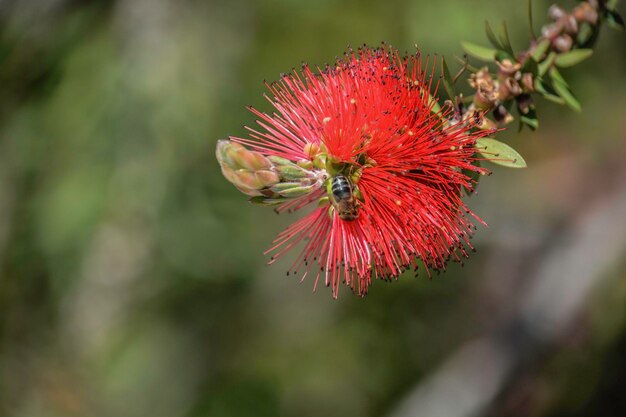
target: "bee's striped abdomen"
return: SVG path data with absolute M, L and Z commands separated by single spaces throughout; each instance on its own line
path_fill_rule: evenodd
M 348 199 L 352 198 L 352 187 L 350 182 L 344 175 L 338 175 L 333 178 L 332 185 L 332 193 L 334 198 L 338 201 L 348 200 Z

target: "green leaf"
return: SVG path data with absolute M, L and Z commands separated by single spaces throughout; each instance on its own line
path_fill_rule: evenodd
M 546 74 L 550 68 L 552 68 L 557 55 L 556 54 L 555 52 L 550 52 L 550 53 L 546 59 L 540 62 L 539 61 L 538 67 L 539 71 L 539 75 L 542 76 Z
M 497 51 L 495 57 L 498 62 L 502 62 L 505 60 L 509 60 L 515 62 L 515 58 L 509 52 L 505 51 Z
M 593 27 L 588 23 L 581 23 L 577 37 L 576 42 L 579 46 L 586 46 L 592 39 L 595 33 Z
M 490 62 L 494 60 L 497 52 L 495 49 L 485 47 L 468 42 L 462 42 L 461 44 L 463 49 L 470 55 L 478 59 L 485 61 Z
M 550 75 L 554 88 L 556 92 L 565 102 L 565 104 L 573 110 L 579 112 L 582 110 L 580 103 L 571 91 L 568 85 L 555 67 L 550 70 Z
M 570 67 L 575 65 L 591 57 L 593 53 L 593 49 L 576 49 L 569 52 L 558 54 L 555 59 L 555 65 L 562 67 Z
M 531 54 L 531 56 L 535 61 L 540 62 L 545 54 L 548 50 L 551 44 L 551 43 L 549 39 L 543 39 L 535 46 Z
M 288 200 L 285 199 L 277 198 L 270 198 L 262 196 L 256 196 L 249 199 L 249 202 L 256 205 L 267 206 L 272 206 L 279 205 Z
M 471 72 L 474 73 L 479 71 L 479 68 L 473 66 L 468 63 L 467 55 L 465 54 L 464 53 L 464 58 L 461 58 L 455 55 L 455 59 L 459 65 L 463 66 L 464 67 Z
M 499 28 L 499 37 L 504 50 L 513 56 L 514 52 L 511 45 L 506 23 L 505 21 L 502 21 Z
M 451 75 L 445 59 L 442 58 L 443 76 L 443 80 L 444 88 L 449 98 L 453 101 L 456 96 L 454 82 Z
M 528 12 L 529 30 L 531 38 L 536 39 L 535 31 L 534 27 L 533 14 L 532 0 L 528 0 Z
M 540 78 L 538 78 L 535 83 L 535 88 L 540 95 L 546 99 L 561 105 L 565 104 L 564 99 L 557 95 L 557 94 L 553 87 L 546 81 Z
M 485 29 L 487 37 L 489 41 L 495 49 L 499 50 L 504 49 L 502 45 L 499 41 L 492 29 L 488 21 L 485 21 Z
M 494 139 L 490 138 L 482 138 L 477 140 L 477 142 L 475 146 L 479 154 L 484 157 L 492 163 L 512 168 L 525 168 L 527 165 L 521 155 L 510 146 Z
M 623 19 L 619 13 L 615 10 L 606 9 L 605 13 L 605 17 L 608 25 L 612 28 L 622 31 L 625 27 L 625 23 Z
M 532 57 L 528 57 L 525 61 L 521 69 L 522 74 L 523 73 L 530 73 L 534 75 L 532 76 L 537 76 L 539 72 L 539 69 L 537 61 L 533 58 Z
M 528 112 L 529 113 L 523 114 L 520 110 L 520 121 L 524 124 L 530 127 L 533 131 L 537 129 L 539 126 L 539 122 L 534 107 L 531 106 Z
M 440 106 L 437 100 L 428 92 L 427 91 L 428 96 L 428 100 L 429 106 L 433 106 L 431 108 L 431 112 L 436 114 L 440 112 L 441 110 Z

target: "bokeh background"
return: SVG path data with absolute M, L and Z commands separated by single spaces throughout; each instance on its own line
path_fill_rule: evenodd
M 276 216 L 271 210 L 252 206 L 221 175 L 213 153 L 216 140 L 245 133 L 242 126 L 255 121 L 244 105 L 270 110 L 263 98 L 263 80 L 274 80 L 304 60 L 316 66 L 330 62 L 350 45 L 387 43 L 411 51 L 416 43 L 427 54 L 461 55 L 460 40 L 484 43 L 483 21 L 507 19 L 514 44 L 520 50 L 528 40 L 525 2 L 482 0 L 346 0 L 210 0 L 1 0 L 0 5 L 0 416 L 149 416 L 154 417 L 263 416 L 609 416 L 626 415 L 626 203 L 626 39 L 624 33 L 603 29 L 595 57 L 565 74 L 585 107 L 581 114 L 539 100 L 540 130 L 534 133 L 512 129 L 501 136 L 526 156 L 527 170 L 493 169 L 494 175 L 484 178 L 470 205 L 490 224 L 480 228 L 475 239 L 478 250 L 468 261 L 432 278 L 407 276 L 392 284 L 376 282 L 365 300 L 343 290 L 336 302 L 325 287 L 312 294 L 312 281 L 284 276 L 289 261 L 267 268 L 262 251 L 296 215 Z M 535 0 L 536 27 L 543 23 L 549 2 Z

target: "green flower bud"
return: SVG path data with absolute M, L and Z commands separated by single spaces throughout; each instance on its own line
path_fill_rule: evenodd
M 271 190 L 272 191 L 276 193 L 280 193 L 287 190 L 301 186 L 301 184 L 297 182 L 282 182 L 277 184 L 276 184 L 270 188 Z
M 297 186 L 288 188 L 281 191 L 278 194 L 283 197 L 290 198 L 296 198 L 301 197 L 317 189 L 317 185 L 301 186 Z
M 218 141 L 216 155 L 221 167 L 224 177 L 243 193 L 252 197 L 250 201 L 256 204 L 271 205 L 283 203 L 290 198 L 298 198 L 318 189 L 320 185 L 320 173 L 307 169 L 307 167 L 312 168 L 312 162 L 303 160 L 307 166 L 302 166 L 282 157 L 274 156 L 267 157 L 258 152 L 248 150 L 240 144 L 225 140 Z
M 296 165 L 286 165 L 282 166 L 277 166 L 276 169 L 280 175 L 284 180 L 291 181 L 301 180 L 307 178 L 308 178 L 308 174 L 306 170 Z
M 280 178 L 277 172 L 266 170 L 256 171 L 255 174 L 260 183 L 263 184 L 263 188 L 267 188 L 272 186 L 280 181 Z
M 291 166 L 296 165 L 291 161 L 285 158 L 280 157 L 276 156 L 269 156 L 268 159 L 276 166 Z
M 259 190 L 266 187 L 257 177 L 255 173 L 245 170 L 241 169 L 234 171 L 235 180 L 234 184 L 244 188 Z
M 279 205 L 285 202 L 285 200 L 280 198 L 272 198 L 261 196 L 256 196 L 249 199 L 249 200 L 252 204 L 264 206 L 272 206 Z
M 233 169 L 245 169 L 251 171 L 266 170 L 271 168 L 272 164 L 268 158 L 257 152 L 248 150 L 240 144 L 225 140 L 220 140 L 217 145 L 216 152 L 217 158 L 221 165 L 227 165 Z
M 262 196 L 264 190 L 280 182 L 279 174 L 273 170 L 273 166 L 269 159 L 258 152 L 250 151 L 240 144 L 225 140 L 219 140 L 216 149 L 216 156 L 220 165 L 224 177 L 243 193 L 250 196 Z

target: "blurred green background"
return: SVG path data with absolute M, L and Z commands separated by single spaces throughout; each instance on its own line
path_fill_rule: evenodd
M 317 66 L 331 61 L 350 45 L 389 43 L 405 51 L 417 44 L 425 54 L 461 55 L 460 40 L 484 43 L 483 21 L 507 19 L 515 47 L 522 49 L 528 38 L 525 2 L 483 0 L 395 1 L 201 0 L 0 1 L 0 345 L 0 416 L 259 416 L 386 416 L 467 341 L 490 334 L 506 322 L 535 271 L 566 229 L 589 211 L 591 203 L 626 185 L 626 45 L 624 33 L 603 29 L 595 57 L 565 74 L 585 107 L 580 115 L 547 102 L 538 102 L 541 130 L 517 134 L 515 128 L 501 135 L 526 157 L 528 170 L 494 169 L 494 175 L 484 179 L 471 205 L 490 227 L 477 230 L 477 251 L 462 268 L 456 264 L 432 279 L 407 276 L 392 284 L 376 282 L 364 300 L 342 290 L 336 302 L 325 287 L 312 294 L 312 282 L 284 276 L 289 261 L 268 268 L 262 253 L 274 236 L 298 215 L 276 216 L 271 210 L 251 206 L 221 175 L 213 153 L 216 140 L 245 133 L 243 125 L 255 122 L 245 104 L 271 111 L 263 96 L 263 80 L 274 80 L 304 60 Z M 626 411 L 623 395 L 626 377 L 626 247 L 617 248 L 621 255 L 599 270 L 571 325 L 528 357 L 484 410 L 484 415 L 604 416 L 602 406 Z M 544 22 L 549 1 L 535 1 L 537 28 Z M 625 215 L 612 220 L 618 225 L 626 221 Z M 599 235 L 595 247 L 608 244 Z

